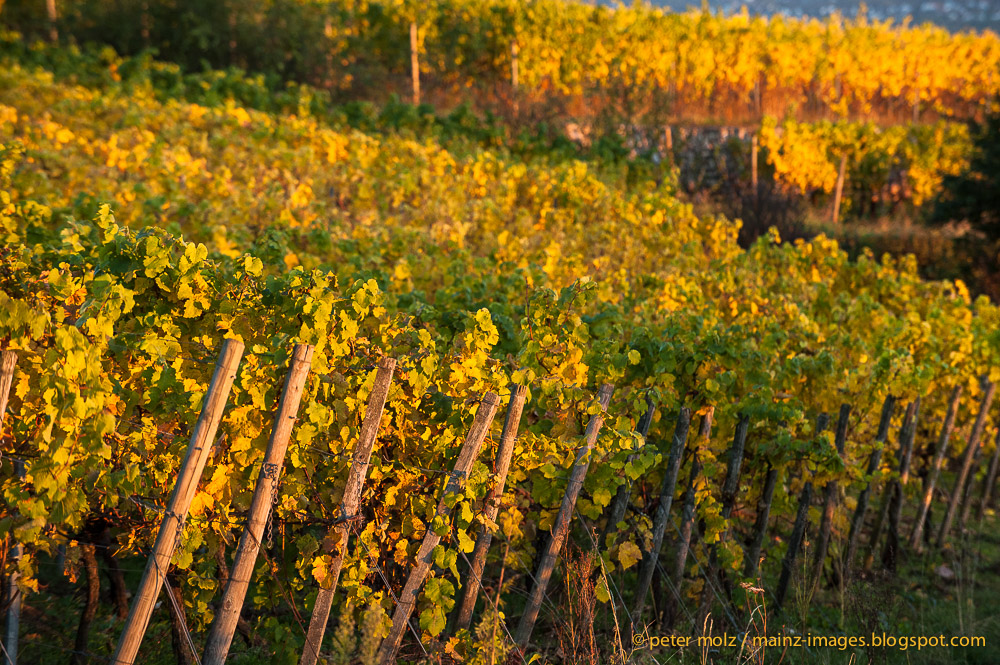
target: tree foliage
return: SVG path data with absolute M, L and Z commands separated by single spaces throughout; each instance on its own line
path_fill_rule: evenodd
M 935 203 L 931 218 L 933 222 L 942 223 L 965 220 L 992 240 L 1000 240 L 1000 113 L 991 114 L 983 123 L 976 124 L 971 132 L 972 148 L 967 169 L 960 173 L 947 175 L 943 178 L 943 191 Z

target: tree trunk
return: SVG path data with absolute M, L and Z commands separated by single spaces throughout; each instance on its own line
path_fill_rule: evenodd
M 84 568 L 86 580 L 86 589 L 85 604 L 79 622 L 74 647 L 74 651 L 70 660 L 71 665 L 81 665 L 91 660 L 88 650 L 89 634 L 91 624 L 96 614 L 100 598 L 100 582 L 94 544 L 90 543 L 80 543 L 81 561 Z
M 189 636 L 186 617 L 179 582 L 174 574 L 168 573 L 164 589 L 166 597 L 164 603 L 167 607 L 170 616 L 171 630 L 171 642 L 176 665 L 193 665 L 196 659 L 189 642 Z
M 110 534 L 110 529 L 106 527 L 102 532 L 100 538 L 100 546 L 101 556 L 104 562 L 109 582 L 112 604 L 118 617 L 123 620 L 127 618 L 129 607 L 127 589 L 122 571 L 112 551 L 113 545 Z

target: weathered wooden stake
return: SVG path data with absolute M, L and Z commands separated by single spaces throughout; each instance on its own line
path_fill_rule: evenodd
M 644 626 L 642 618 L 650 585 L 659 560 L 662 543 L 667 524 L 676 486 L 676 482 L 690 426 L 691 412 L 688 407 L 681 407 L 678 415 L 668 459 L 661 486 L 658 505 L 653 521 L 653 536 L 651 546 L 643 558 L 638 575 L 634 612 L 631 614 L 633 635 L 636 631 L 642 632 Z
M 608 514 L 603 532 L 598 542 L 601 547 L 608 546 L 607 537 L 618 531 L 618 525 L 624 517 L 627 510 L 631 494 L 631 480 L 626 477 L 626 482 L 619 487 L 608 509 Z M 655 409 L 651 399 L 647 397 L 647 409 L 637 424 L 636 431 L 645 442 L 648 432 Z M 628 456 L 627 463 L 632 463 L 637 455 L 633 454 Z
M 812 483 L 807 481 L 804 485 L 800 493 L 797 512 L 792 532 L 788 541 L 788 548 L 782 561 L 780 577 L 776 592 L 776 611 L 780 613 L 784 602 L 790 580 L 794 570 L 795 560 L 802 546 L 808 522 L 808 510 L 812 495 Z
M 963 389 L 961 385 L 957 385 L 952 391 L 945 418 L 939 436 L 934 458 L 928 476 L 918 515 L 909 539 L 910 548 L 919 553 L 923 548 L 922 538 L 923 532 L 944 457 L 947 451 Z
M 514 91 L 518 90 L 519 84 L 519 46 L 516 40 L 511 43 L 511 84 Z
M 875 521 L 867 545 L 866 553 L 862 561 L 862 568 L 866 571 L 870 570 L 874 562 L 874 555 L 879 543 L 888 518 L 893 491 L 893 484 L 889 484 L 882 488 L 879 499 L 879 506 Z
M 871 477 L 878 471 L 885 442 L 887 440 L 896 399 L 890 395 L 885 398 L 882 409 L 879 425 L 873 449 L 865 475 L 870 479 L 866 482 L 865 487 L 859 495 L 849 531 L 847 548 L 842 569 L 845 577 L 849 575 L 857 549 L 859 538 L 864 525 L 864 520 L 871 493 Z
M 3 425 L 5 418 L 9 395 L 12 386 L 14 371 L 16 366 L 17 358 L 16 353 L 12 350 L 4 350 L 0 355 L 0 437 L 3 433 Z
M 832 523 L 836 507 L 837 491 L 837 480 L 829 480 L 824 488 L 824 506 L 812 564 L 810 597 L 814 594 L 818 586 L 822 575 L 831 534 Z M 835 437 L 835 446 L 839 457 L 843 458 L 845 451 L 845 447 L 848 424 L 851 408 L 849 404 L 842 404 L 839 411 L 838 422 Z
M 802 546 L 808 524 L 808 510 L 811 502 L 813 486 L 811 481 L 806 481 L 800 492 L 796 516 L 791 533 L 788 540 L 788 547 L 782 560 L 780 577 L 776 592 L 776 611 L 780 614 L 791 578 L 794 571 L 795 561 Z M 821 412 L 817 420 L 817 434 L 824 432 L 829 425 L 829 415 Z
M 895 494 L 895 480 L 889 482 L 882 489 L 879 501 L 879 511 L 867 545 L 867 551 L 863 561 L 863 570 L 870 570 L 874 562 L 876 551 L 881 540 L 882 534 L 890 519 L 890 512 Z M 909 403 L 898 436 L 899 451 L 896 459 L 901 467 L 906 456 L 908 431 L 913 417 L 914 403 Z
M 493 532 L 486 524 L 494 523 L 498 515 L 525 401 L 527 394 L 526 386 L 511 386 L 511 394 L 497 452 L 494 481 L 484 501 L 485 511 L 485 524 L 481 527 L 472 555 L 470 569 L 464 586 L 462 598 L 457 610 L 456 629 L 460 630 L 469 628 L 478 595 L 482 575 L 491 543 Z
M 839 221 L 839 217 L 845 178 L 845 173 L 847 156 L 845 152 L 841 157 L 836 184 L 834 201 L 832 215 L 832 224 L 837 225 Z
M 737 423 L 733 444 L 730 449 L 727 465 L 727 471 L 721 495 L 721 510 L 720 515 L 726 526 L 726 531 L 730 528 L 729 521 L 735 502 L 736 495 L 739 485 L 739 479 L 745 452 L 745 447 L 749 426 L 749 417 L 741 414 Z M 718 542 L 712 544 L 710 551 L 708 564 L 705 572 L 706 578 L 696 619 L 696 626 L 701 627 L 711 607 L 714 583 L 713 579 L 722 577 L 718 573 Z
M 899 524 L 901 520 L 905 488 L 908 483 L 909 473 L 919 415 L 920 398 L 916 398 L 908 407 L 905 419 L 903 435 L 904 443 L 900 461 L 899 478 L 892 483 L 892 488 L 887 539 L 882 555 L 883 566 L 891 572 L 895 572 L 897 563 L 899 544 Z
M 419 106 L 421 98 L 420 91 L 419 51 L 418 34 L 418 27 L 416 21 L 410 23 L 411 73 L 413 106 Z
M 995 442 L 995 448 L 987 475 L 985 480 L 977 516 L 980 521 L 984 518 L 985 512 L 989 504 L 992 499 L 992 495 L 996 481 L 998 470 L 998 465 L 1000 465 L 1000 429 L 998 427 Z
M 751 538 L 744 556 L 744 577 L 753 579 L 757 575 L 762 547 L 766 534 L 770 511 L 778 477 L 778 470 L 768 461 L 764 485 L 758 501 L 757 514 Z
M 14 564 L 14 570 L 7 578 L 7 597 L 2 600 L 7 608 L 6 619 L 6 634 L 3 642 L 5 655 L 4 665 L 17 665 L 20 614 L 22 601 L 21 594 L 18 584 L 19 575 L 17 565 L 22 555 L 22 544 L 14 541 L 7 556 Z M 3 433 L 3 425 L 17 359 L 16 354 L 13 350 L 4 350 L 0 355 L 0 438 Z M 14 460 L 14 470 L 19 479 L 25 478 L 25 470 L 22 460 Z
M 379 363 L 371 392 L 367 404 L 358 441 L 354 451 L 351 466 L 341 502 L 338 517 L 340 523 L 332 530 L 336 539 L 335 552 L 325 581 L 319 590 L 314 606 L 302 655 L 299 665 L 313 665 L 317 662 L 350 536 L 350 522 L 357 514 L 373 448 L 378 431 L 396 363 L 393 358 L 383 358 Z
M 433 551 L 442 538 L 432 530 L 429 523 L 416 557 L 415 564 L 398 599 L 389 634 L 381 644 L 376 660 L 383 665 L 394 662 L 409 620 L 415 608 L 418 596 L 432 565 Z M 452 509 L 446 503 L 447 497 L 460 491 L 464 486 L 466 479 L 488 433 L 499 404 L 499 398 L 494 392 L 486 392 L 483 397 L 475 417 L 438 505 L 436 513 L 437 517 L 447 517 Z
M 14 570 L 7 578 L 7 597 L 3 599 L 7 607 L 6 622 L 6 632 L 3 644 L 5 654 L 4 665 L 17 665 L 19 634 L 19 624 L 22 601 L 21 591 L 18 586 L 19 573 L 18 564 L 22 555 L 22 545 L 15 541 L 8 554 L 9 559 L 14 565 Z M 15 463 L 15 472 L 21 480 L 25 474 L 23 463 L 19 459 Z M 2 411 L 0 411 L 0 420 L 2 420 Z
M 679 595 L 683 583 L 687 557 L 689 552 L 695 518 L 696 500 L 695 484 L 702 468 L 698 454 L 701 447 L 707 444 L 710 438 L 714 411 L 714 407 L 709 407 L 701 422 L 698 437 L 699 441 L 693 452 L 687 488 L 685 493 L 677 546 L 677 552 L 672 579 L 674 583 L 674 587 Z M 664 624 L 667 629 L 672 628 L 675 622 L 678 608 L 678 599 L 671 593 L 666 593 L 664 607 Z
M 963 533 L 965 529 L 971 509 L 971 505 L 973 500 L 973 493 L 972 489 L 975 483 L 975 478 L 982 449 L 980 445 L 976 450 L 974 455 L 972 468 L 967 477 L 963 493 L 958 528 L 959 533 Z
M 52 43 L 57 43 L 59 39 L 59 35 L 57 25 L 57 20 L 58 18 L 56 4 L 55 0 L 46 0 L 46 7 L 49 30 L 49 38 Z
M 541 559 L 530 596 L 514 637 L 516 644 L 523 649 L 527 645 L 533 631 L 556 560 L 568 534 L 572 515 L 590 463 L 590 455 L 603 422 L 603 412 L 607 410 L 614 388 L 609 384 L 603 384 L 598 392 L 598 399 L 602 412 L 592 415 L 584 434 L 584 441 L 578 450 L 569 481 L 546 548 Z
M 294 348 L 289 368 L 256 484 L 247 519 L 221 601 L 210 628 L 204 652 L 204 664 L 209 665 L 222 665 L 227 657 L 260 549 L 262 537 L 276 499 L 285 455 L 309 372 L 314 349 L 313 345 L 297 344 Z
M 668 125 L 665 128 L 664 135 L 665 145 L 664 149 L 665 153 L 665 159 L 669 167 L 674 165 L 674 144 L 672 127 Z
M 727 466 L 727 472 L 721 495 L 722 503 L 721 517 L 726 521 L 730 518 L 735 502 L 744 455 L 749 426 L 749 417 L 741 414 L 738 420 L 733 444 L 730 450 Z
M 222 417 L 244 348 L 243 342 L 235 339 L 226 339 L 223 345 L 197 422 L 192 433 L 187 453 L 178 473 L 178 478 L 140 584 L 111 662 L 115 665 L 130 665 L 134 662 L 145 631 L 167 572 L 200 478 L 211 451 L 216 432 Z
M 985 427 L 987 415 L 995 394 L 996 384 L 987 381 L 976 420 L 963 456 L 963 463 L 955 484 L 948 508 L 939 530 L 936 544 L 940 549 L 946 542 L 962 496 L 966 479 L 971 469 L 973 460 L 983 431 Z

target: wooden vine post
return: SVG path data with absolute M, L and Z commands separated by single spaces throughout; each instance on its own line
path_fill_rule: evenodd
M 420 84 L 419 56 L 418 26 L 416 21 L 412 21 L 410 25 L 411 76 L 412 86 L 412 97 L 414 106 L 419 106 L 421 101 Z
M 418 596 L 433 563 L 433 551 L 442 538 L 434 531 L 432 522 L 427 528 L 416 556 L 415 564 L 398 599 L 389 633 L 380 646 L 376 660 L 383 665 L 394 662 L 410 618 L 416 606 Z M 437 508 L 435 520 L 447 517 L 452 509 L 446 503 L 447 497 L 461 491 L 473 464 L 488 433 L 499 404 L 499 398 L 494 392 L 486 392 L 483 397 Z
M 958 527 L 959 533 L 964 532 L 971 511 L 971 507 L 973 500 L 973 487 L 979 461 L 982 451 L 982 446 L 978 446 L 976 450 L 973 459 L 972 469 L 967 477 L 963 492 Z
M 664 150 L 665 156 L 668 166 L 672 167 L 674 164 L 674 144 L 672 127 L 668 124 L 664 130 Z
M 969 474 L 986 423 L 986 419 L 995 394 L 996 386 L 993 382 L 987 382 L 980 404 L 980 408 L 963 456 L 963 462 L 944 518 L 937 536 L 937 547 L 942 547 L 947 540 L 954 519 L 965 487 L 965 481 Z
M 201 475 L 208 458 L 244 349 L 243 341 L 228 338 L 223 345 L 197 422 L 192 433 L 187 453 L 180 467 L 177 480 L 141 581 L 111 662 L 115 665 L 130 665 L 135 662 L 138 650 L 161 589 Z
M 721 494 L 721 501 L 722 505 L 720 515 L 728 530 L 728 523 L 731 516 L 739 486 L 739 480 L 745 452 L 745 448 L 749 427 L 749 417 L 740 413 L 727 463 L 727 471 Z M 696 624 L 696 628 L 702 626 L 710 610 L 714 584 L 713 579 L 722 576 L 717 574 L 718 560 L 718 543 L 713 543 L 710 553 L 706 574 L 706 582 L 702 592 Z
M 764 485 L 758 502 L 757 513 L 751 539 L 745 552 L 743 577 L 751 579 L 757 576 L 763 543 L 766 533 L 769 515 L 778 478 L 779 470 L 768 460 Z
M 643 558 L 639 571 L 635 599 L 635 607 L 631 616 L 632 622 L 631 633 L 642 632 L 644 628 L 642 617 L 650 585 L 659 560 L 664 535 L 668 521 L 676 486 L 676 482 L 690 426 L 691 412 L 689 408 L 683 406 L 679 412 L 673 436 L 667 464 L 660 491 L 659 502 L 653 521 L 653 535 L 651 547 Z
M 808 512 L 812 497 L 813 486 L 811 480 L 806 480 L 800 492 L 796 516 L 791 533 L 788 540 L 788 545 L 785 555 L 782 560 L 779 581 L 776 590 L 776 613 L 781 612 L 790 580 L 794 571 L 795 561 L 802 546 L 808 524 Z M 821 412 L 817 419 L 817 434 L 824 432 L 829 425 L 829 415 Z
M 57 26 L 58 16 L 56 4 L 55 0 L 46 0 L 46 8 L 49 32 L 49 40 L 54 44 L 58 43 L 59 39 L 58 27 Z
M 17 661 L 19 645 L 20 619 L 22 599 L 20 590 L 18 586 L 19 574 L 17 567 L 22 555 L 22 545 L 15 541 L 8 552 L 8 557 L 14 565 L 14 571 L 7 577 L 7 596 L 1 600 L 7 608 L 6 619 L 6 633 L 3 641 L 5 658 L 2 665 L 17 665 Z M 19 460 L 15 462 L 15 472 L 19 479 L 23 480 L 25 475 L 23 463 Z M 0 412 L 0 421 L 2 421 L 2 412 Z
M 609 384 L 603 384 L 598 391 L 598 399 L 602 412 L 594 414 L 589 421 L 584 434 L 584 440 L 578 451 L 563 500 L 553 526 L 550 539 L 544 552 L 535 577 L 535 583 L 514 637 L 516 644 L 522 649 L 526 647 L 533 631 L 557 558 L 568 534 L 572 515 L 590 463 L 590 453 L 595 444 L 604 420 L 603 412 L 607 410 L 614 388 Z
M 313 609 L 300 665 L 315 665 L 318 658 L 347 549 L 350 533 L 350 524 L 357 514 L 374 444 L 376 439 L 396 363 L 393 358 L 383 358 L 378 364 L 373 386 L 370 394 L 340 507 L 337 526 L 333 529 L 336 539 L 335 551 L 327 576 L 318 593 Z
M 511 43 L 511 81 L 512 89 L 516 92 L 519 86 L 519 46 L 516 40 Z
M 6 619 L 6 633 L 3 641 L 5 658 L 4 665 L 16 665 L 17 661 L 21 602 L 21 596 L 18 584 L 17 562 L 21 559 L 22 545 L 15 540 L 7 556 L 15 563 L 14 571 L 7 578 L 7 598 L 0 599 L 7 608 Z M 4 350 L 0 355 L 0 438 L 2 435 L 7 405 L 17 359 L 16 354 L 13 350 Z M 25 474 L 23 464 L 19 459 L 14 464 L 16 473 L 19 479 L 23 479 Z
M 998 428 L 995 440 L 995 448 L 984 484 L 981 499 L 978 510 L 978 518 L 981 522 L 984 517 L 985 512 L 991 500 L 1000 464 L 1000 428 Z
M 871 493 L 871 478 L 878 471 L 884 446 L 888 436 L 896 400 L 893 396 L 889 395 L 884 399 L 879 425 L 874 444 L 874 449 L 869 459 L 869 463 L 866 472 L 866 485 L 859 495 L 849 531 L 848 542 L 842 568 L 843 572 L 842 579 L 849 575 L 856 552 L 866 513 Z
M 520 114 L 519 101 L 519 45 L 515 39 L 511 44 L 511 86 L 512 106 L 515 116 Z
M 694 527 L 697 497 L 695 485 L 701 470 L 701 463 L 698 455 L 701 447 L 707 444 L 710 438 L 715 407 L 708 407 L 707 413 L 703 416 L 698 436 L 698 444 L 693 451 L 687 488 L 685 492 L 675 560 L 672 580 L 678 595 L 682 585 Z M 664 605 L 664 620 L 666 629 L 672 628 L 675 622 L 678 606 L 678 598 L 672 593 L 666 593 Z
M 821 578 L 829 546 L 832 524 L 836 506 L 837 492 L 837 481 L 832 479 L 824 486 L 824 506 L 814 554 L 811 578 L 810 597 L 814 594 Z M 845 446 L 851 408 L 849 404 L 842 404 L 840 408 L 835 439 L 835 445 L 838 456 L 842 459 L 845 453 Z
M 895 572 L 899 547 L 899 526 L 901 519 L 905 488 L 908 483 L 910 466 L 913 452 L 921 398 L 917 398 L 909 405 L 905 420 L 903 437 L 904 443 L 900 462 L 899 477 L 893 482 L 889 512 L 889 522 L 886 542 L 882 555 L 883 566 L 891 572 Z
M 512 386 L 510 398 L 497 452 L 494 481 L 489 490 L 484 502 L 485 509 L 484 524 L 480 530 L 472 555 L 471 564 L 457 612 L 456 629 L 460 630 L 469 628 L 481 584 L 482 575 L 491 543 L 493 532 L 487 525 L 494 523 L 499 513 L 500 505 L 511 460 L 527 393 L 526 386 Z
M 618 530 L 618 525 L 623 519 L 627 510 L 631 495 L 631 481 L 626 476 L 626 482 L 619 487 L 609 507 L 605 527 L 598 542 L 601 547 L 607 547 L 607 537 Z M 637 424 L 636 431 L 645 442 L 648 432 L 655 409 L 651 399 L 647 397 L 647 409 Z M 636 456 L 634 453 L 628 456 L 627 463 L 633 462 Z
M 839 222 L 840 210 L 845 179 L 845 175 L 847 155 L 846 151 L 841 157 L 836 183 L 832 214 L 832 224 L 836 226 Z
M 262 537 L 276 499 L 285 455 L 309 372 L 314 350 L 313 345 L 297 344 L 294 348 L 283 390 L 274 420 L 271 434 L 260 469 L 248 515 L 218 610 L 213 620 L 205 646 L 204 661 L 205 665 L 222 665 L 227 657 L 260 549 Z
M 956 416 L 963 389 L 961 385 L 957 385 L 952 391 L 949 401 L 945 418 L 939 435 L 934 458 L 930 467 L 921 503 L 918 510 L 918 515 L 908 541 L 909 547 L 918 553 L 922 550 L 922 537 L 937 481 L 939 476 L 943 460 L 947 452 L 950 438 L 953 431 Z
M 780 576 L 776 592 L 776 611 L 780 613 L 784 602 L 790 580 L 793 573 L 795 560 L 802 546 L 808 522 L 808 511 L 812 496 L 813 487 L 811 481 L 806 481 L 800 493 L 796 516 L 791 534 L 788 540 L 788 548 L 782 561 Z
M 863 570 L 869 570 L 874 562 L 875 554 L 884 531 L 890 519 L 890 510 L 895 490 L 895 478 L 886 484 L 881 493 L 878 513 L 867 546 L 867 552 L 863 560 Z M 899 452 L 896 460 L 901 469 L 903 462 L 907 457 L 908 432 L 915 413 L 915 402 L 910 402 L 907 407 L 902 425 L 898 435 L 898 442 Z
M 4 350 L 0 355 L 0 437 L 3 433 L 3 425 L 5 418 L 6 410 L 12 385 L 17 359 L 16 353 L 12 350 Z

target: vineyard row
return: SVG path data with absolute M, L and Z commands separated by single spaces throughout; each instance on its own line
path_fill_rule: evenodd
M 224 342 L 157 536 L 112 662 L 117 665 L 135 663 L 142 638 L 167 575 L 203 470 L 209 457 L 243 353 L 243 342 L 230 338 Z M 288 443 L 297 417 L 314 350 L 311 345 L 299 344 L 294 349 L 239 545 L 205 646 L 205 665 L 221 665 L 226 660 L 278 493 Z M 385 357 L 378 364 L 346 484 L 331 531 L 337 544 L 315 602 L 300 664 L 316 665 L 351 535 L 364 520 L 361 496 L 396 363 Z M 436 549 L 443 538 L 437 520 L 447 521 L 500 406 L 500 396 L 489 391 L 478 398 L 475 416 L 437 505 L 435 522 L 427 528 L 404 587 L 394 598 L 392 625 L 379 650 L 379 663 L 387 664 L 395 660 L 426 579 L 436 561 Z M 627 612 L 629 636 L 649 630 L 644 618 L 652 578 L 657 567 L 684 456 L 692 458 L 677 539 L 677 558 L 671 569 L 676 602 L 695 525 L 696 481 L 701 469 L 697 453 L 686 454 L 692 418 L 691 409 L 680 407 L 652 523 L 652 546 L 643 554 L 631 613 Z M 528 646 L 550 580 L 566 539 L 614 387 L 602 385 L 569 477 L 563 498 L 533 579 L 535 583 L 515 633 L 503 630 L 521 651 Z M 512 385 L 489 491 L 481 506 L 482 524 L 468 563 L 461 599 L 454 613 L 453 630 L 469 629 L 477 599 L 527 395 L 525 386 Z M 867 568 L 885 532 L 881 561 L 893 573 L 902 544 L 900 526 L 920 407 L 920 398 L 908 403 L 898 441 L 899 475 L 890 475 L 868 541 Z M 819 487 L 803 482 L 794 524 L 774 596 L 779 614 L 802 546 L 814 492 L 822 492 L 822 517 L 807 583 L 814 594 L 823 577 L 839 490 L 836 478 Z M 963 530 L 971 512 L 974 469 L 996 385 L 982 378 L 984 390 L 956 480 L 934 541 L 939 549 L 946 543 L 956 521 Z M 876 473 L 886 446 L 896 399 L 885 398 L 863 489 L 857 499 L 843 558 L 834 562 L 835 576 L 842 586 L 850 581 Z M 907 545 L 918 553 L 928 538 L 928 513 L 954 426 L 962 388 L 953 389 Z M 733 584 L 719 563 L 717 545 L 711 545 L 695 626 L 702 625 L 717 598 L 731 624 L 739 611 L 732 600 Z M 751 537 L 744 547 L 743 578 L 756 579 L 779 470 L 768 463 Z M 721 490 L 722 520 L 730 521 L 739 484 L 750 418 L 739 416 Z M 17 665 L 20 594 L 16 573 L 8 580 L 6 662 Z M 630 509 L 629 483 L 620 486 L 606 512 L 604 534 L 592 546 L 599 551 Z M 16 352 L 8 350 L 0 358 L 0 436 L 16 365 Z M 992 498 L 1000 460 L 999 444 L 990 461 L 979 504 L 980 521 Z M 843 404 L 837 418 L 835 440 L 837 455 L 843 458 L 852 406 Z M 636 428 L 643 445 L 656 407 L 649 399 Z M 698 439 L 710 437 L 713 408 L 703 414 Z M 663 611 L 668 629 L 677 618 L 677 603 L 672 601 Z M 816 424 L 820 433 L 830 425 L 830 417 L 823 413 Z M 181 616 L 172 589 L 167 588 L 167 597 Z M 618 634 L 617 650 L 624 656 L 624 635 Z M 10 551 L 15 564 L 20 555 L 20 544 Z M 19 463 L 20 478 L 31 471 Z M 184 627 L 191 650 L 195 644 Z
M 109 4 L 89 1 L 52 3 L 47 16 L 38 2 L 26 7 L 8 1 L 4 16 L 11 27 L 54 39 L 109 43 L 125 54 L 156 47 L 162 56 L 197 72 L 205 61 L 218 68 L 239 66 L 341 92 L 376 91 L 418 73 L 439 87 L 460 90 L 475 86 L 487 97 L 513 86 L 544 97 L 583 96 L 612 103 L 623 101 L 652 113 L 667 103 L 675 113 L 717 115 L 740 109 L 755 117 L 801 110 L 836 117 L 861 117 L 876 112 L 888 117 L 917 118 L 924 109 L 943 117 L 969 117 L 985 109 L 1000 90 L 1000 39 L 992 32 L 954 34 L 929 24 L 915 26 L 833 16 L 824 20 L 752 17 L 744 11 L 726 17 L 703 11 L 674 13 L 651 7 L 612 7 L 554 0 L 435 0 L 431 2 L 330 2 L 230 0 L 205 13 L 196 2 Z

